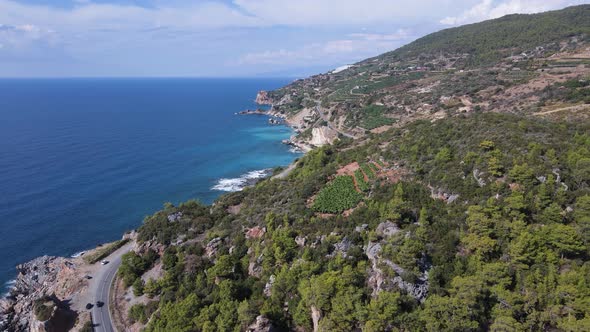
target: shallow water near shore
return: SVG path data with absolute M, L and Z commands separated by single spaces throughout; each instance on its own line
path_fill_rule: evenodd
M 138 227 L 145 216 L 158 210 L 164 202 L 178 203 L 193 198 L 209 204 L 226 191 L 237 190 L 276 166 L 287 165 L 299 156 L 280 142 L 293 134 L 286 126 L 269 126 L 265 116 L 239 116 L 234 113 L 254 107 L 253 100 L 258 90 L 277 88 L 288 83 L 289 79 L 54 79 L 22 80 L 0 80 L 0 217 L 3 230 L 0 234 L 0 281 L 3 285 L 15 276 L 15 265 L 41 255 L 68 255 L 120 238 L 123 232 Z

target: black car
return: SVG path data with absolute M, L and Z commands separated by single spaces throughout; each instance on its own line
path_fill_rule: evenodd
M 90 303 L 87 303 L 86 308 L 88 310 L 89 310 L 94 306 Z
M 97 301 L 96 304 L 96 306 L 100 308 L 101 307 L 104 305 L 104 302 L 100 301 Z

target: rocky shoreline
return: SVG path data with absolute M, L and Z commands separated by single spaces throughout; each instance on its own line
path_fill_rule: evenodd
M 0 299 L 0 331 L 59 331 L 74 326 L 79 314 L 70 307 L 72 295 L 87 288 L 88 284 L 84 278 L 80 278 L 78 267 L 83 263 L 81 259 L 70 259 L 62 257 L 48 256 L 42 256 L 17 266 L 18 275 L 7 297 Z M 36 300 L 48 297 L 49 302 L 53 302 L 53 311 L 48 318 L 38 316 L 34 309 Z
M 0 299 L 0 331 L 35 331 L 44 332 L 70 330 L 74 327 L 80 328 L 82 324 L 91 320 L 89 312 L 80 307 L 80 303 L 86 303 L 84 296 L 89 290 L 89 277 L 93 267 L 85 262 L 82 256 L 70 257 L 42 256 L 17 266 L 17 276 L 14 283 L 6 297 Z M 268 105 L 272 107 L 268 110 L 260 109 L 242 111 L 235 114 L 242 115 L 260 115 L 269 116 L 269 124 L 274 125 L 283 124 L 289 126 L 298 134 L 302 132 L 303 123 L 297 119 L 290 119 L 285 115 L 273 110 L 273 103 L 266 92 L 262 91 L 257 94 L 256 103 L 260 105 Z M 306 140 L 294 135 L 289 139 L 281 142 L 305 153 L 317 146 L 311 144 L 312 140 Z M 34 312 L 39 299 L 43 299 L 45 304 L 52 308 L 49 317 L 40 317 Z
M 314 148 L 331 142 L 318 141 L 317 139 L 314 143 L 313 134 L 310 139 L 301 138 L 299 134 L 303 132 L 306 125 L 305 116 L 301 117 L 293 116 L 290 117 L 275 110 L 274 106 L 276 102 L 272 100 L 272 98 L 268 96 L 268 92 L 264 91 L 259 91 L 255 99 L 255 103 L 262 106 L 270 106 L 269 110 L 258 109 L 256 110 L 248 110 L 238 113 L 245 115 L 256 114 L 270 116 L 269 123 L 272 124 L 283 124 L 288 126 L 294 130 L 296 134 L 287 139 L 282 141 L 282 143 L 291 146 L 304 153 L 311 151 Z

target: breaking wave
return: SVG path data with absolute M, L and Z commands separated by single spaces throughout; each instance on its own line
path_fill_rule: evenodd
M 256 170 L 248 172 L 244 174 L 237 178 L 223 178 L 218 180 L 217 184 L 210 189 L 219 191 L 234 192 L 239 191 L 250 185 L 254 184 L 260 179 L 264 178 L 268 176 L 272 173 L 272 169 L 265 169 L 261 170 Z

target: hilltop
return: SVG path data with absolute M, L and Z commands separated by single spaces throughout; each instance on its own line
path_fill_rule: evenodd
M 587 104 L 590 100 L 587 90 L 578 91 L 590 76 L 590 5 L 583 5 L 556 11 L 531 15 L 511 15 L 488 21 L 440 31 L 426 36 L 398 49 L 331 72 L 296 81 L 280 89 L 259 94 L 258 102 L 272 105 L 274 113 L 292 119 L 299 133 L 297 141 L 309 143 L 313 136 L 312 128 L 316 128 L 316 136 L 321 130 L 360 138 L 369 132 L 377 133 L 420 119 L 439 119 L 463 113 L 492 111 L 544 116 L 576 117 L 588 117 L 587 107 L 577 108 L 577 104 Z M 558 110 L 563 110 L 563 114 L 556 114 Z

